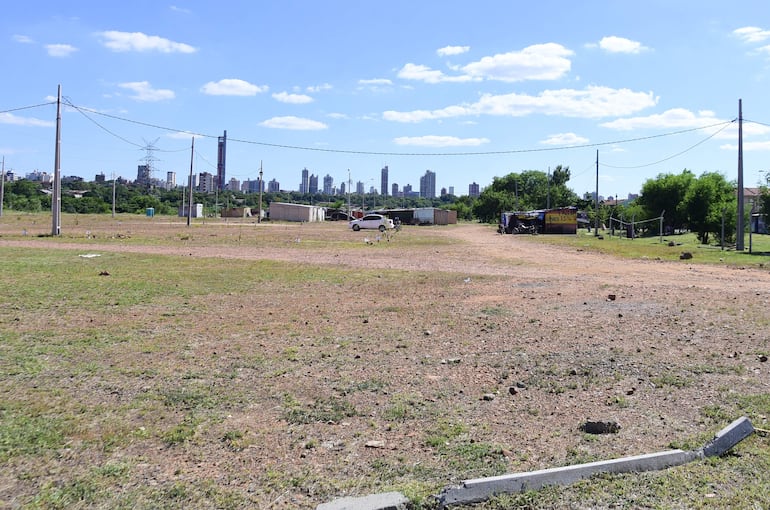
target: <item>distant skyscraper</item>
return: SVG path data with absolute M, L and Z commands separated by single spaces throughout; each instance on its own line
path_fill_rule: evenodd
M 340 195 L 345 195 L 346 193 L 346 183 L 344 182 L 343 181 L 340 185 Z
M 309 172 L 307 168 L 302 169 L 302 174 L 299 192 L 303 194 L 308 193 L 309 191 Z
M 272 179 L 268 184 L 268 192 L 272 193 L 279 192 L 280 190 L 280 186 L 279 182 L 275 179 Z
M 468 193 L 470 197 L 476 197 L 480 196 L 480 191 L 479 184 L 478 184 L 474 181 L 473 183 L 469 184 L 469 193 Z
M 198 179 L 198 191 L 204 193 L 212 193 L 215 191 L 216 181 L 215 176 L 208 172 L 204 172 L 199 174 Z
M 381 170 L 381 184 L 380 189 L 383 196 L 388 196 L 388 167 L 386 164 Z
M 436 198 L 436 183 L 435 181 L 436 173 L 426 169 L 425 175 L 420 178 L 420 196 L 426 198 Z
M 455 195 L 454 190 L 454 186 L 450 186 L 448 189 L 449 196 L 450 195 Z
M 224 190 L 226 183 L 225 179 L 226 171 L 226 143 L 227 135 L 225 130 L 222 137 L 218 137 L 217 171 L 217 175 L 216 186 L 218 190 Z
M 328 173 L 323 179 L 323 193 L 329 195 L 331 195 L 333 190 L 333 179 Z
M 308 193 L 313 194 L 319 193 L 318 192 L 318 176 L 314 174 L 312 174 L 309 178 Z
M 176 188 L 176 173 L 172 171 L 168 171 L 167 174 L 166 184 L 166 188 L 167 190 L 171 190 Z
M 391 196 L 397 197 L 398 195 L 399 197 L 399 187 L 397 183 L 393 183 L 391 189 Z
M 151 171 L 149 165 L 138 165 L 137 174 L 136 184 L 143 185 L 149 185 L 151 180 Z
M 356 184 L 356 193 L 359 194 L 363 195 L 364 193 L 364 184 L 362 181 L 358 181 Z

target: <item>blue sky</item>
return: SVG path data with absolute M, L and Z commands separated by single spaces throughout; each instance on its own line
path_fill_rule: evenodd
M 59 83 L 65 100 L 79 108 L 65 107 L 62 117 L 62 173 L 92 179 L 101 172 L 133 179 L 146 154 L 141 148 L 153 143 L 155 178 L 174 170 L 180 183 L 189 172 L 191 136 L 195 134 L 194 172 L 216 172 L 216 137 L 228 130 L 227 178 L 256 179 L 261 160 L 266 181 L 277 179 L 283 189 L 298 189 L 302 168 L 322 177 L 329 173 L 337 184 L 351 178 L 379 188 L 380 168 L 389 165 L 390 181 L 419 188 L 419 177 L 429 169 L 436 172 L 437 188 L 454 186 L 456 195 L 466 194 L 471 181 L 486 187 L 496 175 L 567 165 L 573 172 L 569 185 L 579 194 L 595 190 L 597 149 L 599 153 L 599 194 L 612 196 L 638 192 L 645 180 L 662 173 L 719 171 L 731 180 L 737 179 L 737 100 L 743 99 L 745 186 L 755 186 L 770 168 L 770 10 L 763 1 L 495 1 L 252 1 L 221 2 L 201 1 L 30 1 L 5 4 L 0 20 L 2 67 L 0 90 L 0 155 L 14 172 L 53 171 L 56 105 L 25 108 L 54 101 Z

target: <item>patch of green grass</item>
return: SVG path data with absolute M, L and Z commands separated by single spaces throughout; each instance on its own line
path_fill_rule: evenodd
M 62 447 L 65 441 L 67 424 L 63 419 L 56 416 L 32 415 L 26 413 L 24 409 L 18 408 L 0 408 L 0 462 L 5 462 L 10 458 L 25 455 L 39 455 Z
M 630 239 L 609 236 L 609 231 L 600 232 L 604 239 L 596 237 L 593 232 L 589 233 L 581 229 L 577 235 L 560 235 L 518 236 L 524 242 L 569 246 L 576 249 L 596 251 L 622 258 L 640 258 L 679 261 L 680 254 L 684 251 L 692 252 L 694 256 L 692 260 L 683 260 L 682 263 L 716 264 L 725 265 L 757 266 L 761 264 L 767 265 L 768 260 L 766 255 L 770 252 L 770 235 L 753 235 L 752 244 L 752 254 L 745 252 L 737 252 L 733 249 L 722 250 L 716 244 L 702 245 L 693 233 L 664 236 L 662 244 L 659 236 Z M 675 246 L 668 246 L 669 242 L 673 242 Z
M 687 387 L 693 383 L 692 379 L 678 374 L 666 373 L 657 376 L 651 377 L 650 380 L 656 387 L 662 388 L 667 386 L 679 389 Z
M 315 400 L 309 404 L 303 404 L 298 401 L 291 395 L 284 396 L 284 406 L 283 417 L 288 423 L 295 424 L 306 424 L 318 422 L 324 423 L 329 422 L 334 423 L 338 423 L 347 417 L 352 417 L 358 414 L 354 406 L 345 400 L 338 397 L 320 398 Z
M 162 438 L 165 443 L 170 446 L 178 445 L 186 442 L 190 440 L 196 435 L 197 428 L 201 421 L 200 418 L 189 415 L 184 418 L 182 422 L 172 427 L 163 434 Z
M 467 432 L 467 428 L 463 424 L 441 421 L 432 428 L 426 432 L 425 444 L 433 448 L 438 448 L 447 444 L 461 435 Z

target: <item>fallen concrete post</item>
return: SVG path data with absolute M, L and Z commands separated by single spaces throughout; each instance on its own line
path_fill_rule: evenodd
M 704 456 L 708 457 L 715 456 L 720 456 L 727 452 L 735 445 L 750 435 L 754 432 L 754 428 L 748 418 L 743 417 L 736 420 L 726 427 L 717 433 L 713 440 L 706 444 L 701 450 Z
M 553 485 L 566 485 L 592 476 L 599 473 L 624 473 L 660 470 L 688 463 L 694 460 L 708 456 L 721 455 L 751 434 L 754 430 L 749 420 L 743 417 L 721 430 L 714 438 L 702 448 L 694 451 L 672 450 L 611 460 L 505 475 L 494 477 L 466 480 L 460 486 L 447 488 L 438 496 L 440 509 L 450 505 L 477 503 L 485 500 L 497 494 L 513 493 L 534 490 Z
M 513 493 L 539 489 L 551 485 L 564 485 L 588 478 L 598 473 L 620 473 L 657 470 L 684 464 L 699 457 L 698 453 L 679 450 L 671 450 L 657 453 L 555 468 L 464 481 L 459 487 L 446 489 L 439 497 L 440 507 L 456 504 L 465 504 L 481 502 L 497 494 Z

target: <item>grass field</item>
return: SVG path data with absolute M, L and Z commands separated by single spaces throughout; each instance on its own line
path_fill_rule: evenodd
M 767 353 L 769 323 L 764 303 L 738 308 L 726 288 L 724 302 L 687 295 L 670 299 L 670 309 L 652 300 L 622 309 L 626 321 L 637 320 L 640 338 L 648 334 L 642 326 L 645 314 L 673 317 L 663 333 L 674 342 L 572 346 L 568 331 L 583 326 L 555 304 L 539 315 L 525 314 L 524 303 L 556 292 L 548 281 L 532 279 L 512 288 L 509 278 L 478 274 L 467 284 L 457 273 L 339 266 L 311 262 L 320 253 L 358 258 L 375 253 L 434 258 L 457 245 L 436 229 L 406 229 L 391 241 L 369 246 L 344 228 L 199 222 L 188 229 L 179 218 L 64 216 L 62 237 L 50 239 L 47 215 L 15 215 L 6 211 L 0 223 L 0 261 L 0 508 L 306 508 L 340 495 L 400 490 L 418 507 L 432 508 L 431 495 L 461 479 L 615 457 L 632 448 L 646 452 L 661 434 L 677 437 L 665 446 L 695 448 L 739 415 L 749 416 L 757 427 L 770 428 L 770 404 L 765 369 L 755 359 Z M 495 498 L 479 508 L 770 508 L 770 451 L 767 437 L 755 434 L 728 455 L 661 472 L 602 477 L 570 486 Z M 696 254 L 688 263 L 756 267 L 767 262 L 770 244 L 765 236 L 755 236 L 757 256 L 695 246 L 688 237 L 665 237 L 681 244 L 671 248 L 657 239 L 623 240 L 582 236 L 520 238 L 523 243 L 564 244 L 564 249 L 606 252 L 617 257 L 675 260 L 685 248 Z M 654 424 L 620 444 L 559 426 L 583 400 L 597 400 L 588 408 Z M 694 346 L 719 326 L 748 338 L 739 359 L 713 349 Z M 308 255 L 301 263 L 247 256 L 222 258 L 217 250 L 290 247 Z M 526 398 L 492 411 L 480 395 L 505 393 L 517 376 L 526 383 Z M 592 335 L 622 336 L 622 323 L 600 318 Z M 543 331 L 550 328 L 563 349 L 542 345 Z M 638 380 L 650 388 L 628 397 L 624 389 Z M 515 308 L 496 298 L 521 293 Z M 13 244 L 26 240 L 52 242 L 38 248 Z M 185 249 L 207 248 L 211 256 L 189 256 Z M 687 359 L 658 358 L 668 348 Z M 511 440 L 525 424 L 536 429 Z M 550 444 L 565 444 L 558 454 L 547 450 Z M 686 411 L 676 409 L 693 400 L 701 402 Z M 570 310 L 590 299 L 578 296 Z M 559 322 L 572 325 L 556 333 Z M 106 251 L 97 246 L 126 248 Z

